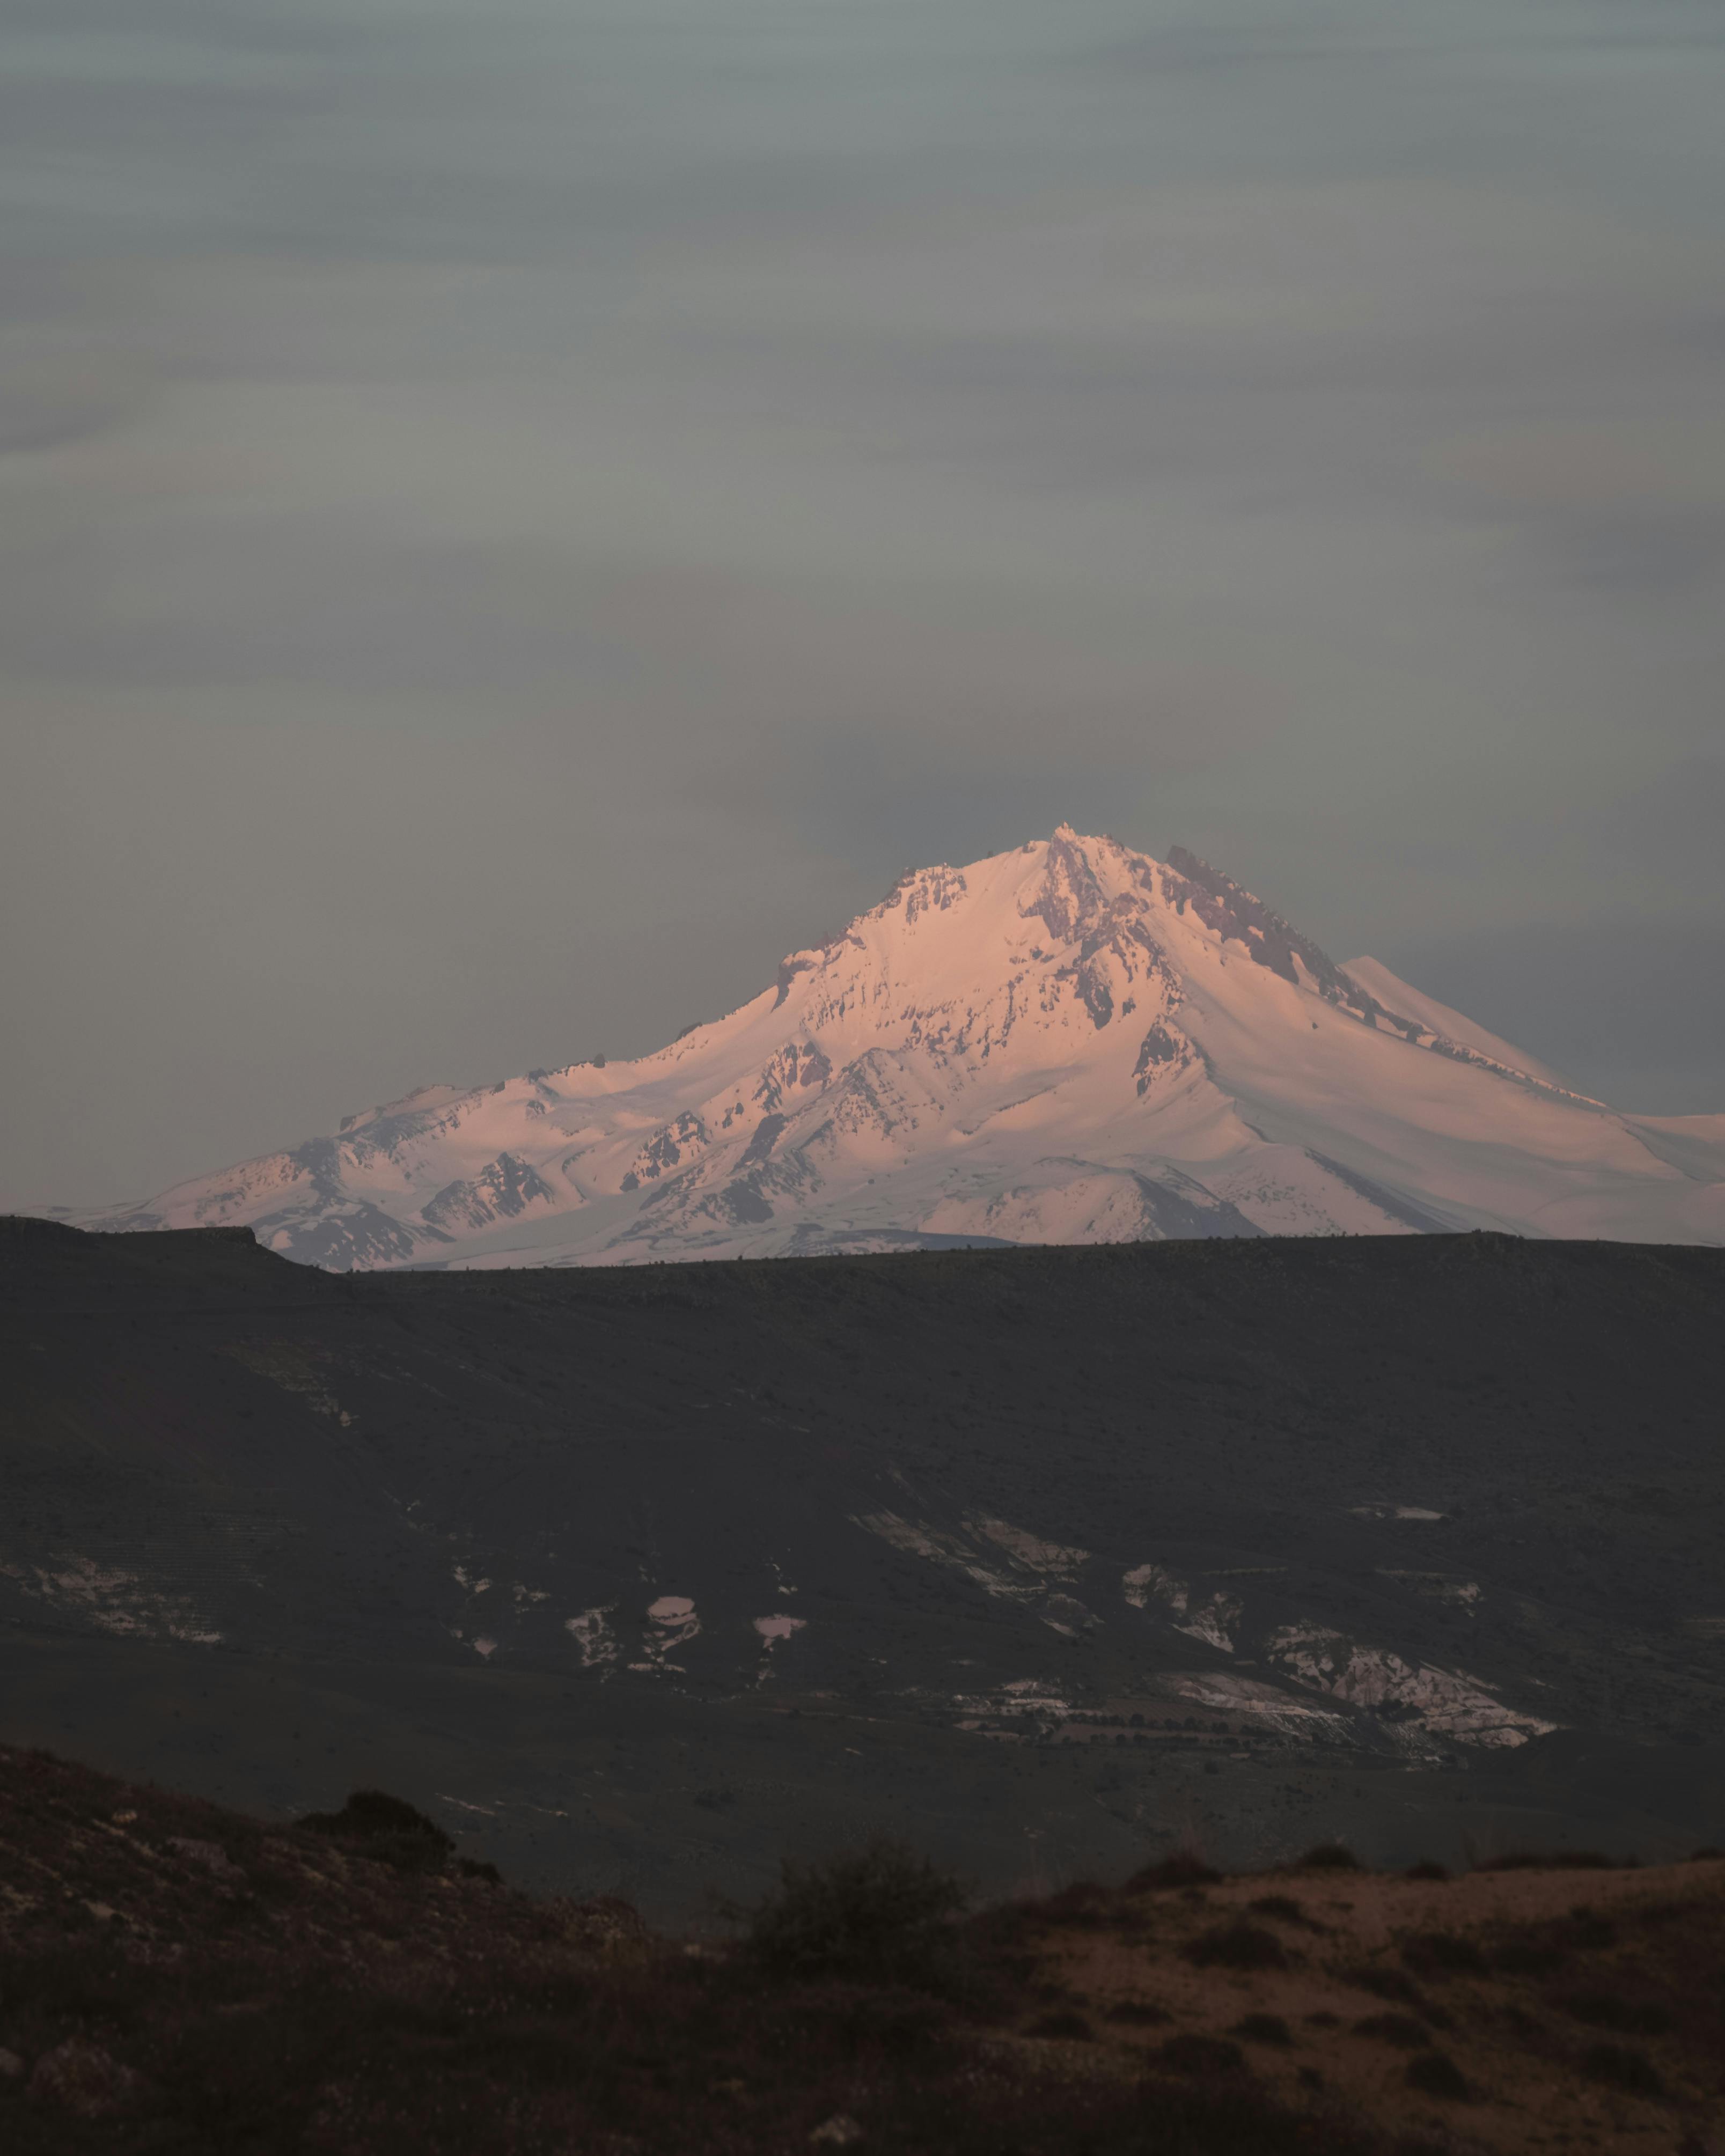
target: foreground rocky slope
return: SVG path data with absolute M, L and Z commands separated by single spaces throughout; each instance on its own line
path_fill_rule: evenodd
M 945 2156 L 1376 2156 L 1376 2153 L 1615 2149 L 1698 2155 L 1717 2146 L 1725 2023 L 1725 1859 L 1632 1871 L 1538 1866 L 1402 1879 L 1350 1870 L 1333 1845 L 1278 1873 L 1222 1879 L 1189 1856 L 1156 1865 L 1118 1889 L 1083 1885 L 937 1927 L 916 1922 L 918 1875 L 903 1866 L 856 1873 L 842 1903 L 809 1892 L 749 1938 L 655 1936 L 616 1902 L 533 1901 L 462 1871 L 406 1806 L 352 1804 L 316 1832 L 254 1820 L 35 1755 L 0 1750 L 0 2138 L 16 2152 L 331 2152 L 331 2156 L 472 2156 L 580 2149 L 757 2156 L 843 2147 Z
M 589 1060 L 478 1087 L 432 1086 L 345 1120 L 339 1132 L 196 1180 L 88 1224 L 134 1229 L 244 1223 L 283 1255 L 331 1268 L 594 1263 L 984 1243 L 1087 1243 L 1263 1235 L 1394 1234 L 1483 1226 L 1543 1236 L 1725 1243 L 1725 1116 L 1661 1119 L 1622 1115 L 1579 1095 L 1543 1065 L 1365 959 L 1343 968 L 1235 881 L 1176 847 L 1167 862 L 1064 827 L 1052 837 L 968 865 L 921 870 L 830 940 L 784 958 L 775 984 L 744 1006 L 634 1061 Z
M 355 1784 L 411 1788 L 450 1832 L 468 1825 L 519 1881 L 598 1883 L 680 1916 L 712 1884 L 752 1893 L 782 1853 L 855 1839 L 883 1817 L 998 1890 L 1128 1865 L 1147 1842 L 1195 1828 L 1230 1865 L 1263 1864 L 1337 1832 L 1376 1863 L 1565 1841 L 1656 1858 L 1725 1837 L 1725 1615 L 1718 1403 L 1725 1387 L 1725 1253 L 1476 1237 L 1226 1241 L 676 1267 L 337 1276 L 284 1263 L 239 1231 L 102 1236 L 25 1222 L 0 1234 L 0 1739 L 40 1743 L 264 1810 L 326 1809 Z

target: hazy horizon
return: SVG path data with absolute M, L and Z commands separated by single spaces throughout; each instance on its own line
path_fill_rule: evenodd
M 1627 1110 L 1725 1112 L 1725 15 L 1699 0 L 501 0 L 482 15 L 434 0 L 0 0 L 0 852 L 6 920 L 0 1205 L 100 1204 L 294 1141 L 414 1086 L 646 1050 L 766 985 L 778 959 L 871 904 L 898 871 L 1076 826 L 1211 859 L 1342 959 L 1366 952 Z

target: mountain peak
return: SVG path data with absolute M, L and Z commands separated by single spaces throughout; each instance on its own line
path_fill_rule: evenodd
M 1725 1149 L 1712 1124 L 1681 1137 L 1602 1111 L 1519 1051 L 1365 960 L 1346 968 L 1236 880 L 1180 845 L 1164 861 L 1062 822 L 1049 837 L 968 864 L 913 870 L 832 938 L 786 954 L 772 987 L 742 1007 L 634 1061 L 579 1063 L 485 1087 L 424 1089 L 347 1121 L 339 1133 L 187 1183 L 100 1224 L 138 1227 L 243 1222 L 285 1255 L 330 1265 L 630 1262 L 647 1258 L 1271 1233 L 1394 1233 L 1462 1226 L 1725 1242 Z

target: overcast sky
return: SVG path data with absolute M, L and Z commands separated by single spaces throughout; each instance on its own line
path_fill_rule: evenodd
M 1343 958 L 1367 951 L 1630 1108 L 1725 1111 L 1725 16 L 1718 0 L 0 0 L 0 1203 L 116 1200 L 306 1135 L 411 1086 L 644 1050 L 742 999 L 913 863 L 967 858 L 1071 822 L 1210 856 Z

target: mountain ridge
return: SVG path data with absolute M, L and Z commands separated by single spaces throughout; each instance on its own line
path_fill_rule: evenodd
M 1404 984 L 1371 958 L 1345 967 L 1226 874 L 1178 845 L 1165 860 L 1063 824 L 1051 836 L 970 864 L 914 870 L 831 938 L 786 954 L 770 988 L 639 1059 L 578 1062 L 480 1087 L 426 1087 L 344 1119 L 337 1132 L 177 1185 L 141 1205 L 75 1216 L 104 1229 L 246 1224 L 283 1255 L 331 1267 L 615 1262 L 915 1247 L 960 1241 L 1085 1242 L 1204 1235 L 1404 1233 L 1471 1228 L 1703 1243 L 1725 1241 L 1725 1124 L 1718 1118 L 1633 1119 L 1587 1097 L 1532 1058 Z

